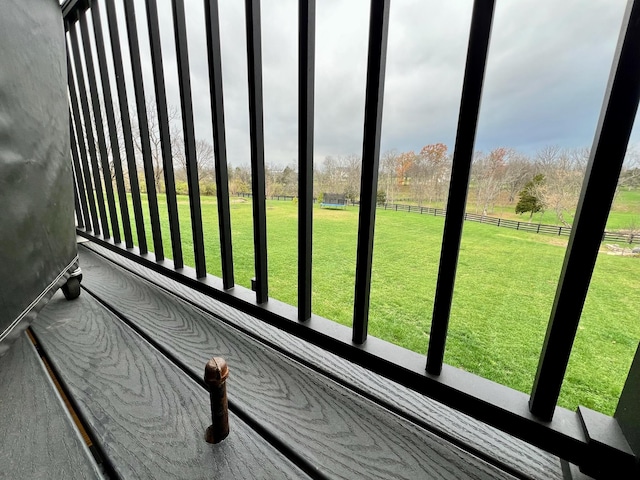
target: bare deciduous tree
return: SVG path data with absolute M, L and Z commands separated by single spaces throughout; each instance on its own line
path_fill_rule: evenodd
M 530 161 L 528 157 L 518 153 L 515 153 L 509 157 L 507 161 L 504 182 L 504 187 L 507 193 L 509 203 L 514 203 L 517 195 L 523 189 L 526 184 L 535 174 L 535 165 Z
M 241 193 L 250 193 L 251 189 L 251 171 L 249 165 L 244 165 L 242 166 L 238 166 L 229 169 L 229 190 L 231 195 L 235 195 Z
M 640 187 L 640 150 L 638 145 L 629 145 L 626 153 L 625 160 L 621 174 L 618 183 L 618 190 L 623 189 L 630 189 Z
M 399 185 L 407 185 L 409 180 L 409 173 L 415 161 L 416 154 L 412 151 L 404 152 L 397 156 L 396 161 L 396 174 Z
M 396 165 L 399 154 L 395 149 L 384 151 L 381 157 L 379 172 L 379 184 L 381 188 L 385 193 L 385 198 L 387 202 L 394 203 L 396 196 L 397 187 L 396 172 Z
M 151 151 L 150 153 L 153 167 L 153 173 L 156 190 L 159 192 L 164 192 L 164 168 L 162 150 L 162 143 L 157 107 L 154 100 L 147 100 L 146 105 L 146 114 L 148 126 L 149 140 Z M 137 158 L 137 165 L 142 165 L 142 144 L 139 127 L 139 123 L 135 115 L 132 119 L 132 136 Z M 179 110 L 173 106 L 168 106 L 168 118 L 171 131 L 170 138 L 171 146 L 173 152 L 178 130 L 176 125 L 180 118 Z
M 333 193 L 337 193 L 342 182 L 341 179 L 341 173 L 337 160 L 332 156 L 326 156 L 323 162 L 322 167 L 318 172 L 316 176 L 319 188 L 321 193 L 329 192 Z
M 444 194 L 447 190 L 450 174 L 450 159 L 447 153 L 447 145 L 440 143 L 426 145 L 422 148 L 419 155 L 424 169 L 423 179 L 426 187 L 428 203 L 444 201 Z
M 508 160 L 514 154 L 513 150 L 503 147 L 499 147 L 486 154 L 478 154 L 474 160 L 472 171 L 472 176 L 476 189 L 476 212 L 482 212 L 482 215 L 486 215 L 492 211 L 496 200 L 504 187 Z
M 322 169 L 317 172 L 318 187 L 321 193 L 344 193 L 349 200 L 354 201 L 359 198 L 360 190 L 361 160 L 359 156 L 355 154 L 340 156 L 326 156 L 323 162 Z
M 545 176 L 545 183 L 537 187 L 536 195 L 543 203 L 545 210 L 550 210 L 554 212 L 558 220 L 565 226 L 571 226 L 565 215 L 576 210 L 579 196 L 589 155 L 589 149 L 581 149 L 563 150 L 556 146 L 548 146 L 537 152 L 536 159 L 536 169 Z
M 198 174 L 199 180 L 210 181 L 215 181 L 215 164 L 214 147 L 210 142 L 200 139 L 195 141 L 196 151 L 196 158 L 198 169 Z M 176 168 L 176 175 L 186 179 L 187 160 L 185 154 L 184 139 L 181 134 L 172 135 L 172 149 L 173 163 Z

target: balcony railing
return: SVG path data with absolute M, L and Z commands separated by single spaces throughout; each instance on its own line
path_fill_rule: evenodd
M 598 477 L 631 476 L 639 473 L 640 433 L 640 357 L 637 353 L 613 418 L 580 407 L 576 413 L 556 406 L 640 98 L 640 0 L 628 2 L 587 170 L 531 395 L 525 394 L 443 363 L 481 97 L 494 11 L 494 0 L 478 0 L 474 2 L 429 344 L 425 357 L 368 335 L 369 305 L 390 0 L 371 0 L 362 171 L 352 329 L 312 314 L 312 263 L 315 0 L 299 1 L 299 65 L 298 308 L 269 297 L 268 276 L 260 6 L 259 0 L 246 0 L 246 21 L 255 275 L 251 291 L 234 282 L 218 8 L 217 0 L 204 0 L 221 258 L 221 279 L 207 273 L 198 177 L 189 55 L 183 0 L 171 0 L 195 269 L 184 265 L 177 206 L 162 52 L 156 0 L 144 0 L 163 166 L 172 260 L 165 258 L 158 203 L 151 152 L 138 29 L 143 22 L 136 19 L 133 0 L 124 0 L 124 25 L 119 20 L 114 0 L 68 0 L 62 7 L 67 30 L 71 143 L 75 180 L 78 234 L 190 287 L 548 451 Z M 147 240 L 133 140 L 140 141 L 150 220 L 152 248 Z M 122 161 L 126 161 L 136 238 L 134 242 Z M 128 96 L 133 95 L 140 139 L 133 138 Z M 125 54 L 131 62 L 133 92 L 129 90 L 122 67 Z M 120 30 L 126 30 L 127 54 L 120 43 Z M 118 121 L 122 130 L 124 151 L 119 150 Z M 105 174 L 113 164 L 114 183 Z M 111 57 L 107 59 L 106 42 L 110 44 Z M 116 75 L 111 82 L 108 64 Z M 108 31 L 102 28 L 105 13 Z

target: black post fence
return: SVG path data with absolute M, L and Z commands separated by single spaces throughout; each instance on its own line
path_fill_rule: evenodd
M 571 227 L 566 226 L 527 222 L 483 215 L 474 214 L 469 212 L 465 212 L 464 220 L 473 222 L 486 223 L 499 227 L 521 230 L 533 233 L 538 233 L 549 234 L 559 236 L 569 236 L 571 232 Z M 405 204 L 379 203 L 376 208 L 387 210 L 392 210 L 400 212 L 416 213 L 444 217 L 446 216 L 446 209 L 420 206 Z M 640 236 L 633 233 L 626 233 L 612 232 L 604 231 L 602 237 L 602 242 L 620 242 L 629 244 L 640 243 Z M 299 198 L 293 195 L 276 195 L 265 197 L 270 200 L 283 201 L 293 201 Z M 234 195 L 241 198 L 251 198 L 251 194 L 247 193 L 239 192 Z M 356 206 L 359 205 L 354 202 L 349 205 Z M 313 203 L 316 203 L 317 198 L 313 198 Z

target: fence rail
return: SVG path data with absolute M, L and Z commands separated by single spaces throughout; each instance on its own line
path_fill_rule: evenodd
M 268 297 L 260 1 L 246 0 L 246 25 L 254 239 L 255 278 L 252 291 L 234 284 L 222 99 L 223 93 L 219 57 L 220 37 L 217 0 L 205 0 L 206 45 L 215 149 L 223 279 L 210 275 L 205 261 L 194 132 L 193 104 L 184 0 L 171 0 L 176 62 L 165 62 L 166 68 L 174 68 L 179 82 L 192 234 L 195 268 L 182 265 L 182 247 L 174 191 L 167 193 L 173 260 L 166 259 L 152 164 L 148 156 L 149 139 L 142 71 L 151 72 L 161 122 L 160 135 L 167 166 L 172 134 L 165 124 L 166 93 L 160 46 L 156 0 L 67 0 L 62 6 L 67 35 L 70 112 L 77 213 L 79 234 L 151 269 L 458 410 L 579 465 L 584 473 L 602 478 L 637 478 L 639 473 L 640 429 L 637 400 L 640 389 L 640 367 L 631 367 L 614 418 L 581 408 L 577 413 L 556 406 L 600 244 L 606 236 L 605 227 L 640 99 L 640 0 L 629 0 L 573 228 L 537 225 L 464 213 L 495 0 L 474 0 L 447 210 L 395 205 L 393 209 L 445 216 L 444 234 L 429 341 L 426 357 L 367 335 L 367 326 L 376 207 L 376 196 L 390 0 L 371 0 L 363 150 L 356 274 L 354 280 L 353 328 L 344 327 L 310 312 L 312 285 L 312 205 L 315 0 L 299 0 L 299 129 L 299 186 L 298 277 L 300 310 Z M 443 363 L 463 220 L 479 221 L 516 229 L 571 236 L 530 396 Z M 149 218 L 144 216 L 137 174 L 128 97 L 133 101 L 143 153 L 143 172 L 146 184 Z M 112 180 L 104 177 L 106 161 L 113 162 L 120 208 L 107 188 L 107 206 L 101 188 Z M 137 246 L 133 244 L 131 217 L 123 193 L 125 169 L 131 189 Z M 119 109 L 125 150 L 106 149 L 106 136 L 115 146 L 119 137 L 112 117 Z M 151 59 L 141 59 L 139 39 L 149 39 Z M 133 90 L 125 79 L 122 64 L 131 64 Z M 165 169 L 165 186 L 171 191 L 172 171 Z M 147 243 L 146 220 L 150 221 L 152 243 Z M 129 47 L 121 49 L 119 28 Z M 135 16 L 145 9 L 146 23 Z M 106 58 L 105 46 L 109 41 L 111 57 Z M 124 243 L 120 237 L 119 222 L 123 223 Z M 99 15 L 104 5 L 108 23 Z M 90 15 L 93 27 L 91 36 L 87 24 Z M 103 107 L 108 125 L 102 125 Z M 116 76 L 109 78 L 108 63 Z M 96 51 L 97 61 L 87 61 Z M 640 365 L 638 352 L 633 365 Z
M 463 220 L 489 224 L 501 227 L 536 233 L 541 233 L 560 236 L 570 236 L 572 227 L 527 222 L 465 212 Z M 446 209 L 442 209 L 403 204 L 384 204 L 377 207 L 387 210 L 403 211 L 407 212 L 446 217 Z M 627 234 L 605 231 L 602 237 L 602 241 L 611 242 L 622 242 L 630 244 L 636 243 L 640 243 L 640 235 L 632 234 Z
M 493 225 L 499 227 L 509 228 L 522 231 L 547 234 L 559 236 L 570 236 L 572 227 L 527 222 L 465 212 L 464 216 L 464 220 Z M 446 209 L 405 204 L 387 203 L 377 205 L 378 209 L 397 211 L 444 217 L 446 217 Z M 629 244 L 640 243 L 640 234 L 627 234 L 615 232 L 610 232 L 604 231 L 602 238 L 602 242 L 620 242 Z M 296 196 L 284 195 L 266 197 L 271 200 L 284 201 L 292 201 L 298 198 Z M 250 193 L 237 193 L 238 197 L 252 198 Z M 356 202 L 351 201 L 350 205 L 357 206 Z M 317 197 L 312 200 L 316 203 Z

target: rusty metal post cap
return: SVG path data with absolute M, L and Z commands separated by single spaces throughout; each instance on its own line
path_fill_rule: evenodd
M 210 427 L 206 430 L 205 439 L 208 443 L 218 443 L 228 436 L 229 432 L 227 391 L 226 388 L 226 380 L 229 374 L 227 363 L 222 357 L 214 357 L 205 365 L 204 381 L 209 391 L 211 405 L 212 423 Z
M 225 382 L 229 374 L 228 367 L 226 362 L 223 358 L 219 357 L 214 357 L 207 363 L 205 367 L 204 380 L 207 385 L 214 386 L 218 386 L 224 382 Z

